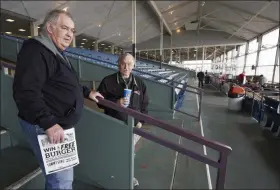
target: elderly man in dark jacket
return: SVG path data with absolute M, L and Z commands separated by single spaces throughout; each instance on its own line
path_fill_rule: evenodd
M 105 99 L 109 100 L 123 106 L 124 104 L 124 89 L 131 89 L 132 93 L 130 99 L 130 103 L 128 107 L 130 108 L 146 114 L 148 113 L 147 109 L 148 103 L 148 98 L 146 86 L 142 80 L 131 73 L 135 63 L 134 57 L 130 54 L 126 53 L 126 54 L 120 56 L 118 65 L 119 67 L 119 72 L 115 73 L 104 78 L 101 82 L 97 90 L 99 92 L 103 95 Z M 122 113 L 100 105 L 97 105 L 104 110 L 106 114 L 123 121 L 127 121 L 127 115 Z M 136 119 L 135 124 L 139 126 L 141 123 Z
M 64 129 L 72 128 L 79 120 L 81 116 L 84 101 L 84 97 L 97 101 L 96 97 L 103 97 L 98 92 L 92 91 L 87 88 L 80 85 L 79 80 L 70 62 L 64 54 L 64 50 L 71 44 L 74 34 L 74 23 L 70 14 L 61 10 L 52 10 L 46 17 L 43 23 L 42 32 L 39 36 L 26 40 L 23 45 L 18 55 L 17 64 L 14 80 L 13 89 L 13 96 L 19 111 L 18 115 L 22 129 L 28 139 L 32 149 L 40 164 L 41 169 L 45 175 L 45 189 L 72 189 L 73 173 L 73 168 L 46 175 L 41 153 L 37 138 L 37 135 L 43 133 L 48 136 L 50 143 L 59 143 L 64 141 Z
M 145 83 L 139 78 L 133 75 L 131 72 L 134 67 L 135 63 L 135 59 L 131 54 L 127 53 L 120 56 L 118 63 L 119 68 L 119 72 L 115 73 L 104 78 L 100 84 L 98 90 L 104 97 L 106 99 L 116 103 L 124 107 L 124 89 L 131 89 L 132 91 L 128 107 L 129 108 L 133 109 L 146 114 L 148 113 L 147 108 L 149 100 L 148 101 L 147 89 Z M 113 117 L 120 120 L 127 122 L 127 115 L 123 113 L 117 111 L 103 106 L 101 105 L 97 105 L 101 108 L 104 109 L 104 113 Z M 135 120 L 135 126 L 141 128 L 143 121 L 139 121 Z M 135 186 L 139 185 L 138 181 L 134 178 L 133 182 Z

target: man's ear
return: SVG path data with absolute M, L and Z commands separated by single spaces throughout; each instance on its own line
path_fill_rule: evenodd
M 49 21 L 46 25 L 46 29 L 48 33 L 52 34 L 53 32 L 53 27 Z

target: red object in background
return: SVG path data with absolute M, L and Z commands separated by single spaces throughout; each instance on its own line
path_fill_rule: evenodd
M 239 81 L 243 81 L 245 76 L 244 72 L 243 74 L 242 72 L 239 76 Z

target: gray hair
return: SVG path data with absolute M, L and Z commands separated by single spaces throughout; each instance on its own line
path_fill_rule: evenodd
M 125 53 L 120 55 L 118 61 L 118 63 L 119 65 L 121 60 L 126 60 L 131 62 L 131 64 L 132 62 L 134 66 L 135 64 L 135 60 L 133 56 L 129 53 Z
M 59 16 L 62 14 L 64 14 L 73 20 L 73 19 L 72 15 L 68 12 L 63 10 L 57 9 L 55 9 L 51 11 L 47 13 L 47 14 L 43 22 L 42 27 L 42 32 L 46 32 L 47 30 L 46 26 L 48 22 L 56 23 L 56 20 L 57 22 Z

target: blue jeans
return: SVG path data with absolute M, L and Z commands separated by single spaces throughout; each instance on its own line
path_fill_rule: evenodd
M 33 125 L 21 119 L 19 119 L 22 130 L 26 137 L 38 161 L 45 178 L 45 189 L 48 190 L 52 190 L 65 189 L 70 190 L 72 189 L 73 175 L 73 168 L 68 169 L 55 173 L 47 175 L 46 175 L 45 171 L 42 157 L 37 137 L 38 134 L 45 134 L 44 130 L 37 125 Z

